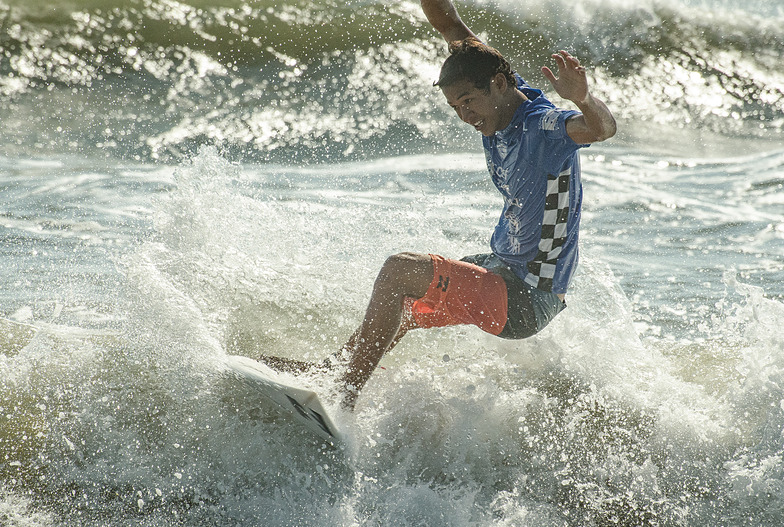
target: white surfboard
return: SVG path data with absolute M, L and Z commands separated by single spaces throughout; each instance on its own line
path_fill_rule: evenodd
M 294 385 L 292 381 L 264 364 L 246 357 L 233 355 L 227 357 L 227 365 L 237 376 L 249 382 L 262 394 L 274 402 L 311 432 L 335 445 L 342 443 L 342 436 L 318 398 L 317 394 L 309 389 Z

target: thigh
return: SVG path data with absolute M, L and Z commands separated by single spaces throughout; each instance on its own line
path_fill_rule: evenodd
M 496 335 L 501 332 L 506 323 L 507 311 L 507 290 L 502 277 L 482 267 L 466 262 L 446 259 L 432 254 L 433 278 L 425 295 L 409 303 L 408 307 L 418 327 L 440 327 L 461 324 L 473 324 L 483 330 Z
M 497 336 L 507 339 L 521 339 L 529 337 L 538 332 L 543 326 L 539 324 L 539 318 L 536 308 L 537 304 L 533 288 L 517 276 L 499 257 L 492 253 L 478 254 L 463 257 L 462 261 L 468 262 L 486 268 L 490 271 L 498 274 L 503 278 L 507 292 L 507 321 L 502 331 Z
M 416 253 L 404 252 L 389 257 L 381 268 L 374 287 L 376 291 L 382 290 L 397 297 L 411 297 L 418 298 L 425 295 L 433 278 L 433 266 L 430 255 Z

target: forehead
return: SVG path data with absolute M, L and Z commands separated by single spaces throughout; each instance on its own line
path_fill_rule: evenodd
M 473 83 L 467 80 L 463 80 L 441 88 L 443 94 L 450 105 L 456 105 L 463 99 L 467 97 L 473 97 L 486 94 L 482 90 L 478 89 Z

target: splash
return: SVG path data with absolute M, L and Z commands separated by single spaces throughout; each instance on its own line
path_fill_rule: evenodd
M 374 2 L 342 5 L 332 2 L 288 2 L 274 7 L 236 3 L 205 7 L 186 2 L 152 0 L 104 1 L 81 7 L 68 2 L 52 3 L 42 14 L 14 1 L 0 5 L 0 24 L 5 30 L 0 38 L 0 91 L 5 97 L 1 105 L 8 152 L 96 152 L 140 160 L 180 161 L 194 155 L 205 141 L 218 145 L 235 158 L 254 161 L 330 162 L 457 150 L 474 143 L 432 86 L 446 49 L 424 20 L 414 1 L 393 8 Z M 673 146 L 693 136 L 710 147 L 711 134 L 775 140 L 784 125 L 781 112 L 783 82 L 777 65 L 783 50 L 779 10 L 761 15 L 751 7 L 698 8 L 690 3 L 563 1 L 554 0 L 523 8 L 505 2 L 464 6 L 472 27 L 509 56 L 516 69 L 533 83 L 550 89 L 538 71 L 555 49 L 566 47 L 576 52 L 590 69 L 595 90 L 629 126 L 630 133 L 649 123 L 637 138 Z

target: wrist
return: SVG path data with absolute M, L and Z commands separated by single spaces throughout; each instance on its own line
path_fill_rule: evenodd
M 581 99 L 572 99 L 572 101 L 576 106 L 582 110 L 583 107 L 590 107 L 594 105 L 595 101 L 594 97 L 590 92 L 586 92 L 585 96 Z

